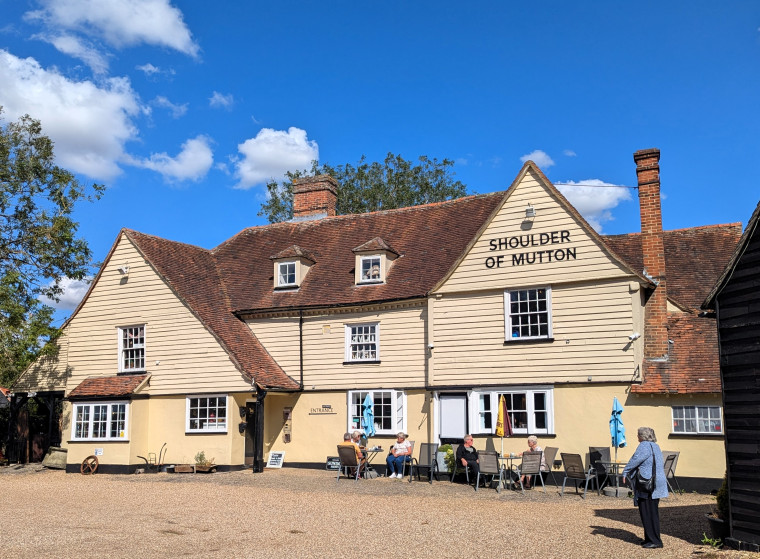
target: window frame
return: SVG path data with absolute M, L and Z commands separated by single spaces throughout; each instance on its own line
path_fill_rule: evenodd
M 129 441 L 129 410 L 130 406 L 128 401 L 81 401 L 83 402 L 72 402 L 72 413 L 70 439 L 72 441 Z M 105 423 L 105 428 L 106 436 L 93 436 L 96 420 L 95 415 L 95 406 L 100 407 L 107 407 Z M 77 424 L 82 421 L 77 417 L 79 408 L 83 408 L 87 409 L 87 418 L 84 420 L 87 425 L 87 434 L 84 436 L 77 436 Z M 114 407 L 120 407 L 123 406 L 123 419 L 117 418 L 115 421 L 113 417 L 114 411 Z M 113 426 L 114 421 L 123 423 L 123 430 L 117 427 L 117 436 L 112 436 Z M 120 437 L 118 433 L 123 433 Z
M 190 434 L 216 433 L 223 434 L 228 432 L 230 420 L 230 407 L 229 405 L 230 399 L 228 394 L 220 394 L 194 394 L 186 396 L 186 410 L 185 433 Z M 215 427 L 211 428 L 207 427 L 211 424 L 208 417 L 204 418 L 199 417 L 195 418 L 191 418 L 191 400 L 196 399 L 208 399 L 211 398 L 225 398 L 225 405 L 224 425 L 220 428 L 218 411 L 220 406 L 218 404 L 213 408 L 217 410 L 214 420 Z M 202 428 L 192 428 L 190 422 L 196 418 L 199 422 L 203 419 L 207 420 L 206 426 Z M 208 405 L 204 407 L 207 411 L 212 408 Z
M 351 432 L 355 430 L 359 431 L 363 433 L 364 429 L 361 425 L 361 415 L 357 416 L 353 414 L 352 406 L 358 405 L 352 401 L 355 394 L 359 396 L 358 403 L 360 411 L 367 393 L 371 393 L 375 406 L 382 405 L 377 403 L 378 399 L 377 394 L 388 393 L 391 399 L 391 429 L 376 428 L 376 435 L 387 435 L 394 436 L 400 431 L 406 432 L 407 422 L 407 396 L 405 391 L 392 389 L 361 389 L 347 391 L 347 431 Z M 357 425 L 355 418 L 359 420 Z
M 277 262 L 276 264 L 277 272 L 276 276 L 278 288 L 298 287 L 298 263 L 294 260 L 289 260 L 287 261 Z M 292 271 L 293 278 L 293 283 L 281 283 L 282 274 L 281 269 L 282 266 L 293 266 L 293 273 Z M 289 272 L 286 274 L 289 275 Z
M 723 436 L 725 433 L 725 429 L 722 406 L 702 405 L 673 405 L 671 408 L 671 435 L 702 436 Z M 710 422 L 717 421 L 720 426 L 720 431 L 710 430 L 700 430 L 700 423 L 704 421 Z M 676 431 L 676 421 L 683 421 L 684 425 L 684 430 Z M 688 421 L 694 421 L 695 426 L 695 430 L 685 430 Z M 699 413 L 700 408 L 706 409 L 708 414 L 707 418 L 700 418 Z M 686 417 L 686 409 L 694 410 L 694 414 L 693 418 Z M 676 418 L 676 409 L 683 410 L 683 415 Z M 716 410 L 718 417 L 714 418 L 710 412 Z
M 512 342 L 517 342 L 527 340 L 549 340 L 553 339 L 552 296 L 552 290 L 550 285 L 542 286 L 508 289 L 504 291 L 504 313 L 505 331 L 504 333 L 505 343 Z M 546 310 L 526 314 L 541 314 L 546 313 L 547 319 L 547 334 L 535 336 L 512 336 L 513 329 L 511 307 L 511 293 L 523 291 L 537 291 L 542 289 L 545 290 L 546 306 Z
M 146 372 L 147 357 L 147 324 L 142 323 L 128 326 L 117 327 L 118 339 L 118 373 L 124 373 Z M 131 348 L 124 347 L 124 335 L 129 329 L 142 328 L 142 347 L 134 346 Z M 127 368 L 125 365 L 125 352 L 142 348 L 142 367 Z
M 383 259 L 382 255 L 375 254 L 373 255 L 363 255 L 359 257 L 359 284 L 371 284 L 384 283 L 383 263 Z M 369 268 L 370 274 L 373 264 L 371 264 L 375 260 L 378 267 L 378 278 L 363 278 L 364 266 L 364 262 L 369 262 Z
M 526 427 L 518 427 L 513 425 L 513 434 L 518 435 L 555 435 L 554 406 L 554 386 L 513 387 L 509 387 L 472 390 L 468 395 L 468 405 L 470 410 L 470 423 L 473 434 L 494 435 L 497 421 L 499 398 L 500 394 L 525 394 L 527 420 Z M 536 413 L 546 413 L 546 428 L 536 428 Z M 545 410 L 537 410 L 535 406 L 535 394 L 544 394 Z M 485 400 L 490 406 L 490 410 L 485 410 L 481 404 Z M 508 404 L 508 412 L 512 418 L 513 410 Z M 491 428 L 482 425 L 488 425 L 489 417 Z
M 348 364 L 361 363 L 380 363 L 380 326 L 379 322 L 362 322 L 360 323 L 355 323 L 345 324 L 345 344 L 344 363 Z M 374 343 L 375 347 L 375 354 L 374 358 L 368 359 L 356 359 L 352 358 L 351 343 L 352 345 L 352 328 L 358 328 L 361 327 L 374 327 L 374 335 L 375 339 Z

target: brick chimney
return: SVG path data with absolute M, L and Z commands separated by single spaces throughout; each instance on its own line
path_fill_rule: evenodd
M 659 168 L 660 150 L 655 148 L 634 152 L 638 184 L 644 273 L 658 284 L 646 303 L 644 338 L 644 359 L 667 359 L 668 349 L 668 331 L 666 273 L 661 210 Z
M 298 178 L 293 180 L 293 221 L 300 221 L 313 220 L 336 215 L 337 188 L 339 183 L 329 175 L 317 175 L 319 176 Z

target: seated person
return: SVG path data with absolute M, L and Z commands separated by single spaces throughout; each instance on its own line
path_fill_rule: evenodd
M 543 472 L 548 470 L 542 448 L 538 444 L 538 438 L 534 435 L 530 435 L 527 440 L 529 448 L 528 448 L 527 452 L 542 452 L 540 470 Z M 529 489 L 531 487 L 532 475 L 525 475 L 520 477 L 523 483 L 524 487 Z
M 479 472 L 479 459 L 477 450 L 473 446 L 473 439 L 472 435 L 468 434 L 464 438 L 464 444 L 459 446 L 457 450 L 456 457 L 457 464 L 461 464 L 464 468 L 469 468 L 474 475 L 476 480 Z
M 412 446 L 410 442 L 406 440 L 406 434 L 400 431 L 397 435 L 397 442 L 391 448 L 390 453 L 386 459 L 388 475 L 389 478 L 403 478 L 403 471 L 404 463 L 411 461 Z
M 353 442 L 351 433 L 346 432 L 343 438 L 343 442 L 338 446 L 350 446 L 355 450 L 357 462 L 360 466 L 360 471 L 363 471 L 365 464 L 363 454 L 358 445 Z

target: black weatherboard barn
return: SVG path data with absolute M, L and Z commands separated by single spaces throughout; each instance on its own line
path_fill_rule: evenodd
M 760 203 L 755 210 L 729 263 L 702 308 L 715 308 L 717 315 L 725 425 L 726 458 L 730 504 L 730 528 L 732 541 L 748 543 L 754 550 L 760 543 L 760 435 L 760 234 L 758 230 Z

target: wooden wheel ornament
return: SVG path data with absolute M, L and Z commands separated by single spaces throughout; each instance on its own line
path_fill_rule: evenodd
M 98 458 L 94 455 L 91 455 L 84 459 L 81 465 L 80 470 L 81 474 L 86 475 L 94 474 L 97 471 L 99 464 Z

